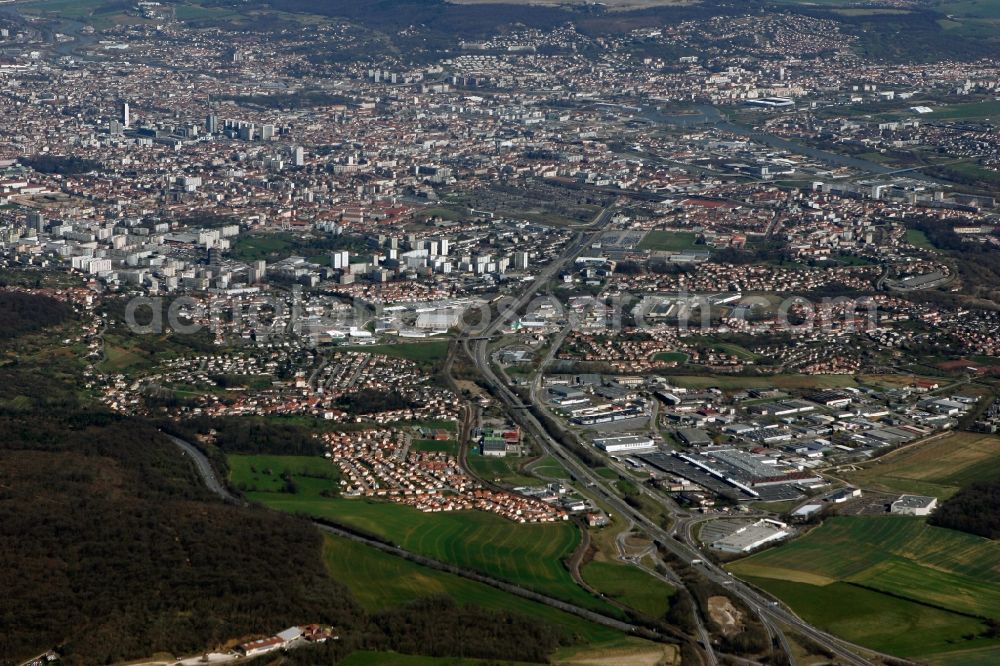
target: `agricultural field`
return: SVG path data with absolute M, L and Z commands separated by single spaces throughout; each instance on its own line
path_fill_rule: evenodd
M 561 648 L 550 658 L 550 663 L 559 666 L 609 666 L 613 664 L 655 664 L 659 666 L 676 666 L 679 662 L 676 648 L 670 645 L 658 644 L 631 637 L 622 637 L 616 639 L 582 647 L 578 646 Z M 344 666 L 482 666 L 488 663 L 501 663 L 505 666 L 520 666 L 525 662 L 496 662 L 477 659 L 424 657 L 387 652 L 358 651 L 338 663 Z
M 675 591 L 671 586 L 653 577 L 636 567 L 612 562 L 590 561 L 581 570 L 581 574 L 588 585 L 623 604 L 653 619 L 663 618 L 669 608 L 671 598 Z
M 681 6 L 695 4 L 697 0 L 606 0 L 603 4 L 611 11 L 627 11 L 672 5 Z M 590 4 L 589 0 L 449 0 L 455 4 L 476 5 L 503 4 L 552 6 L 559 6 L 586 5 Z
M 904 656 L 925 656 L 931 653 L 1000 646 L 1000 640 L 964 639 L 967 635 L 978 636 L 985 628 L 982 618 L 1000 618 L 1000 543 L 948 529 L 929 526 L 919 517 L 835 517 L 801 538 L 728 565 L 735 574 L 775 594 L 810 622 L 864 645 Z
M 327 498 L 305 493 L 247 492 L 249 499 L 278 510 L 325 519 L 354 528 L 387 540 L 413 552 L 520 584 L 531 589 L 606 613 L 619 614 L 616 609 L 592 596 L 576 584 L 562 563 L 577 547 L 580 537 L 577 527 L 569 522 L 541 525 L 518 525 L 493 514 L 476 511 L 425 513 L 411 507 L 387 502 L 374 502 L 361 499 Z
M 679 252 L 696 248 L 697 235 L 692 232 L 666 231 L 649 231 L 640 243 L 638 249 L 643 250 Z
M 391 652 L 358 651 L 353 653 L 338 662 L 341 666 L 481 666 L 485 662 L 481 659 L 450 657 L 432 657 L 416 655 L 410 655 Z M 528 662 L 503 662 L 512 666 L 519 666 Z
M 555 666 L 617 666 L 621 665 L 644 666 L 681 666 L 679 650 L 673 645 L 653 643 L 634 637 L 626 637 L 611 642 L 582 648 L 578 647 L 560 648 L 549 660 Z
M 961 636 L 980 633 L 984 626 L 980 620 L 915 603 L 844 583 L 835 583 L 820 587 L 807 584 L 770 578 L 744 577 L 748 581 L 781 599 L 806 621 L 823 630 L 870 648 L 903 657 L 918 658 L 922 661 L 934 663 L 933 654 L 989 648 L 990 642 L 983 639 L 965 640 Z
M 227 459 L 230 469 L 230 482 L 244 493 L 292 494 L 317 498 L 322 497 L 321 493 L 336 494 L 339 488 L 339 469 L 325 458 L 308 456 L 260 455 L 229 455 Z M 288 484 L 289 477 L 294 487 L 294 494 Z
M 324 542 L 324 559 L 331 577 L 346 584 L 353 595 L 366 610 L 379 611 L 411 602 L 418 599 L 436 596 L 448 596 L 461 605 L 473 604 L 486 609 L 511 612 L 545 621 L 561 627 L 568 633 L 579 637 L 579 644 L 612 640 L 621 634 L 613 630 L 552 608 L 461 577 L 427 568 L 409 561 L 343 538 L 327 535 Z
M 930 495 L 943 500 L 949 498 L 962 487 L 977 481 L 984 481 L 1000 477 L 1000 437 L 977 433 L 954 432 L 919 445 L 892 452 L 865 465 L 856 471 L 845 474 L 845 479 L 863 488 L 892 492 Z

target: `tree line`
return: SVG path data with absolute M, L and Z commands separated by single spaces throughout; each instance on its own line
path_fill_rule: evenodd
M 1000 478 L 972 484 L 960 490 L 952 497 L 940 505 L 927 521 L 933 525 L 957 530 L 991 539 L 1000 539 Z

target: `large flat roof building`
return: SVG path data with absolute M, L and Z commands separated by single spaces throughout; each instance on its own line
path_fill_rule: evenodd
M 655 448 L 655 442 L 651 437 L 642 435 L 622 435 L 594 439 L 594 445 L 598 448 L 603 450 L 608 453 L 614 453 L 626 451 L 650 450 Z
M 742 528 L 712 543 L 712 548 L 723 552 L 737 554 L 750 552 L 769 543 L 783 539 L 791 534 L 784 523 L 765 519 Z
M 890 509 L 890 513 L 900 515 L 925 516 L 933 512 L 937 505 L 937 498 L 927 496 L 909 495 L 903 495 L 892 503 Z

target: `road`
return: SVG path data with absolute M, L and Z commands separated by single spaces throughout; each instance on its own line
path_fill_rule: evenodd
M 864 648 L 848 643 L 813 627 L 776 602 L 734 578 L 727 572 L 710 561 L 707 555 L 694 546 L 677 541 L 666 531 L 629 505 L 607 486 L 607 481 L 584 465 L 552 437 L 528 410 L 518 409 L 511 412 L 524 428 L 532 433 L 545 451 L 557 459 L 578 479 L 584 481 L 590 490 L 599 495 L 603 501 L 621 514 L 628 517 L 663 544 L 666 549 L 690 565 L 695 559 L 702 562 L 698 567 L 706 578 L 727 588 L 758 616 L 771 633 L 783 644 L 786 640 L 779 624 L 787 625 L 833 652 L 846 663 L 858 666 L 866 666 L 872 662 L 859 656 L 854 650 L 869 652 Z M 497 382 L 498 393 L 509 406 L 520 404 L 520 400 L 505 386 L 499 383 L 488 364 L 481 342 L 476 347 L 476 362 L 487 381 Z
M 632 624 L 534 591 L 481 573 L 477 571 L 456 566 L 414 553 L 395 545 L 390 544 L 320 521 L 311 521 L 321 531 L 356 542 L 429 568 L 481 583 L 500 590 L 562 611 L 622 632 L 660 643 L 676 644 L 676 640 L 644 627 Z M 246 505 L 245 501 L 235 495 L 222 483 L 205 455 L 191 443 L 171 435 L 166 435 L 183 453 L 191 461 L 207 489 L 225 501 L 240 505 Z
M 720 585 L 725 585 L 731 594 L 739 599 L 758 616 L 771 635 L 784 647 L 789 659 L 793 659 L 782 626 L 789 627 L 832 652 L 844 663 L 854 666 L 866 666 L 873 663 L 859 654 L 868 654 L 891 659 L 895 657 L 878 653 L 835 637 L 810 625 L 780 603 L 733 577 L 726 571 L 712 562 L 696 545 L 683 543 L 628 504 L 608 485 L 608 481 L 596 474 L 556 440 L 523 404 L 521 399 L 497 376 L 489 360 L 489 337 L 507 323 L 504 318 L 492 322 L 473 341 L 466 335 L 462 343 L 477 367 L 483 381 L 491 386 L 493 394 L 506 405 L 511 415 L 526 431 L 531 433 L 545 452 L 555 458 L 578 480 L 583 482 L 608 505 L 644 529 L 666 549 L 685 562 L 701 561 L 697 567 L 708 580 Z M 516 313 L 552 275 L 579 255 L 594 235 L 600 233 L 610 216 L 610 210 L 604 210 L 592 224 L 596 231 L 582 234 L 516 298 L 510 312 Z M 530 384 L 530 401 L 545 414 L 543 402 L 537 397 L 538 381 Z M 553 358 L 558 344 L 553 344 L 545 359 Z M 562 331 L 557 342 L 565 338 L 569 331 Z
M 613 206 L 600 211 L 586 231 L 580 233 L 567 247 L 559 258 L 550 263 L 511 304 L 505 316 L 494 319 L 481 331 L 466 334 L 462 339 L 462 344 L 468 355 L 472 358 L 484 381 L 490 384 L 518 422 L 535 436 L 542 448 L 560 460 L 564 460 L 568 455 L 560 449 L 528 411 L 524 409 L 519 399 L 495 373 L 489 361 L 489 340 L 537 294 L 548 286 L 550 279 L 572 261 L 602 233 L 613 215 Z M 632 512 L 619 509 L 624 503 L 618 496 L 602 487 L 603 493 L 598 494 L 618 511 L 631 526 L 637 524 Z M 558 335 L 542 362 L 543 368 L 553 359 L 557 350 L 571 330 L 567 325 Z M 718 663 L 707 637 L 707 632 L 702 628 L 703 661 L 710 666 L 714 666 Z M 573 471 L 573 466 L 581 465 L 573 456 L 571 463 L 563 465 L 577 478 L 582 478 L 579 473 Z
M 228 501 L 236 503 L 243 503 L 232 494 L 218 478 L 210 463 L 203 453 L 190 443 L 171 435 L 164 433 L 166 437 L 181 449 L 186 457 L 192 461 L 207 488 L 214 494 Z

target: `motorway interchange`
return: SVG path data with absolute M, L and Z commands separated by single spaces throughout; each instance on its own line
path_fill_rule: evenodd
M 631 526 L 637 527 L 682 561 L 695 566 L 705 578 L 726 588 L 758 616 L 776 644 L 780 646 L 793 664 L 795 660 L 785 633 L 790 629 L 808 638 L 835 655 L 842 663 L 860 666 L 873 663 L 863 655 L 888 657 L 835 637 L 807 623 L 777 601 L 731 576 L 727 571 L 713 563 L 690 536 L 690 518 L 673 502 L 643 487 L 642 491 L 664 505 L 673 517 L 673 528 L 667 531 L 624 501 L 609 481 L 594 472 L 554 437 L 497 374 L 490 362 L 489 342 L 509 321 L 509 316 L 494 319 L 484 330 L 462 337 L 460 346 L 475 364 L 481 379 L 503 403 L 513 419 L 535 438 L 545 453 L 557 459 L 577 481 L 585 485 L 589 493 L 625 518 Z M 601 212 L 586 231 L 579 233 L 560 258 L 553 262 L 514 299 L 507 312 L 511 316 L 540 293 L 561 268 L 576 258 L 589 243 L 601 233 L 612 215 L 612 208 Z M 557 334 L 530 388 L 531 403 L 544 414 L 547 408 L 538 397 L 541 376 L 569 331 L 569 326 Z M 704 625 L 696 616 L 700 630 L 698 643 L 704 663 L 713 665 L 719 663 Z M 675 585 L 681 584 L 680 579 L 671 574 L 668 581 Z M 556 419 L 548 418 L 548 424 L 559 423 Z

